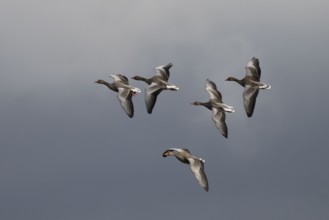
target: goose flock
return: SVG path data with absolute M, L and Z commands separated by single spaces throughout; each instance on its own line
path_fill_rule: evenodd
M 247 64 L 245 67 L 246 72 L 244 78 L 240 79 L 233 77 L 228 77 L 225 81 L 234 81 L 244 87 L 243 98 L 244 109 L 248 117 L 252 117 L 254 110 L 258 94 L 260 89 L 271 89 L 270 85 L 266 83 L 260 82 L 261 72 L 258 58 L 253 57 Z M 212 111 L 212 118 L 216 127 L 225 138 L 228 138 L 228 131 L 225 112 L 231 113 L 235 112 L 234 107 L 223 103 L 222 95 L 218 90 L 216 84 L 212 81 L 206 78 L 205 85 L 205 89 L 209 96 L 209 102 L 200 102 L 196 101 L 191 103 L 192 105 L 205 107 Z M 180 88 L 168 81 L 170 76 L 170 68 L 174 65 L 170 62 L 169 64 L 156 67 L 155 70 L 156 74 L 150 78 L 145 78 L 141 76 L 135 76 L 131 79 L 142 81 L 149 85 L 145 89 L 145 103 L 147 112 L 151 114 L 156 103 L 158 95 L 164 90 L 169 90 L 176 91 Z M 141 92 L 139 88 L 130 85 L 127 77 L 120 74 L 114 74 L 109 76 L 113 78 L 112 84 L 101 79 L 94 82 L 106 86 L 111 90 L 118 93 L 117 96 L 121 106 L 130 119 L 134 116 L 134 109 L 132 97 Z M 205 160 L 192 155 L 188 149 L 184 148 L 168 148 L 162 155 L 163 157 L 174 156 L 181 162 L 189 165 L 191 170 L 199 184 L 205 191 L 209 190 L 208 180 L 204 170 L 204 166 Z

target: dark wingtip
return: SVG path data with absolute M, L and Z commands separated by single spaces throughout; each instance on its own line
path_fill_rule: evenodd
M 166 69 L 169 69 L 174 65 L 171 63 L 169 63 L 162 68 Z
M 222 135 L 223 136 L 226 138 L 228 138 L 228 133 L 222 132 L 220 130 L 220 132 Z

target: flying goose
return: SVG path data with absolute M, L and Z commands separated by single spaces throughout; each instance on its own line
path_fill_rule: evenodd
M 137 80 L 138 80 L 146 82 L 149 86 L 145 89 L 145 100 L 146 108 L 148 113 L 151 114 L 156 102 L 157 98 L 161 91 L 166 90 L 171 90 L 176 91 L 180 89 L 176 86 L 168 82 L 170 75 L 169 69 L 172 67 L 172 63 L 170 63 L 166 65 L 162 65 L 155 68 L 156 73 L 157 74 L 150 78 L 146 78 L 139 76 L 135 76 L 131 78 Z
M 170 156 L 174 156 L 180 161 L 183 163 L 191 165 L 190 166 L 190 168 L 198 182 L 203 188 L 207 192 L 209 188 L 208 185 L 208 181 L 206 175 L 204 171 L 204 162 L 206 161 L 201 158 L 196 157 L 192 155 L 188 149 L 182 148 L 169 148 L 164 152 L 162 156 L 165 157 Z
M 269 89 L 272 87 L 268 84 L 260 82 L 261 73 L 261 69 L 259 65 L 259 61 L 257 58 L 253 57 L 248 63 L 245 67 L 246 73 L 245 77 L 241 79 L 237 79 L 233 77 L 229 77 L 225 80 L 228 81 L 234 81 L 238 83 L 242 86 L 244 87 L 243 98 L 244 102 L 244 106 L 247 116 L 250 117 L 253 115 L 254 107 L 255 109 L 256 99 L 259 93 L 259 89 Z
M 102 84 L 106 86 L 113 91 L 118 92 L 117 97 L 123 109 L 130 118 L 132 118 L 134 114 L 134 108 L 132 100 L 132 96 L 136 95 L 136 94 L 141 92 L 141 90 L 140 89 L 129 85 L 128 79 L 127 77 L 120 74 L 114 74 L 109 76 L 113 78 L 113 83 L 109 83 L 105 81 L 100 79 L 100 80 L 95 81 L 95 83 Z
M 210 110 L 212 111 L 212 118 L 217 128 L 224 137 L 227 138 L 228 136 L 228 131 L 227 126 L 225 120 L 226 117 L 225 112 L 230 112 L 230 113 L 235 111 L 233 107 L 223 103 L 221 94 L 217 89 L 215 83 L 208 79 L 207 79 L 205 83 L 205 88 L 209 95 L 210 99 L 208 102 L 192 102 L 191 104 L 196 106 L 200 106 L 200 105 L 204 106 Z

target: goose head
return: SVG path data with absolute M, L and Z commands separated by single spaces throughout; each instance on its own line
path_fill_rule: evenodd
M 104 84 L 105 82 L 105 81 L 100 79 L 101 80 L 97 80 L 93 83 Z

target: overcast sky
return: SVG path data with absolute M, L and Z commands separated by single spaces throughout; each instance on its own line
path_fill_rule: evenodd
M 1 0 L 0 5 L 0 142 L 0 219 L 9 220 L 105 220 L 112 219 L 197 219 L 230 220 L 241 219 L 264 220 L 327 220 L 329 216 L 329 135 L 328 131 L 329 57 L 329 1 L 319 0 L 302 2 L 295 0 L 262 1 L 258 0 L 190 1 L 177 0 L 157 1 L 146 0 L 136 1 L 113 0 L 77 1 L 72 0 L 46 1 L 37 0 L 23 1 Z M 172 62 L 170 81 L 181 88 L 178 92 L 164 91 L 159 97 L 152 114 L 147 114 L 144 102 L 144 92 L 134 97 L 135 115 L 131 120 L 122 110 L 114 92 L 93 81 L 100 79 L 111 81 L 110 74 L 121 73 L 130 78 L 135 75 L 153 76 L 155 67 Z M 243 88 L 236 83 L 224 81 L 228 76 L 243 77 L 245 64 L 254 56 L 259 57 L 262 73 L 261 81 L 272 85 L 272 89 L 260 91 L 253 117 L 248 119 L 243 108 L 242 96 Z M 206 78 L 215 82 L 226 104 L 234 106 L 236 111 L 226 115 L 229 136 L 226 140 L 217 130 L 211 118 L 211 110 L 190 105 L 194 101 L 207 101 L 209 97 L 204 88 Z M 162 153 L 169 147 L 184 147 L 205 160 L 205 169 L 209 182 L 209 192 L 205 192 L 197 183 L 188 167 L 172 157 L 162 158 Z M 146 83 L 130 80 L 131 84 L 144 91 Z

